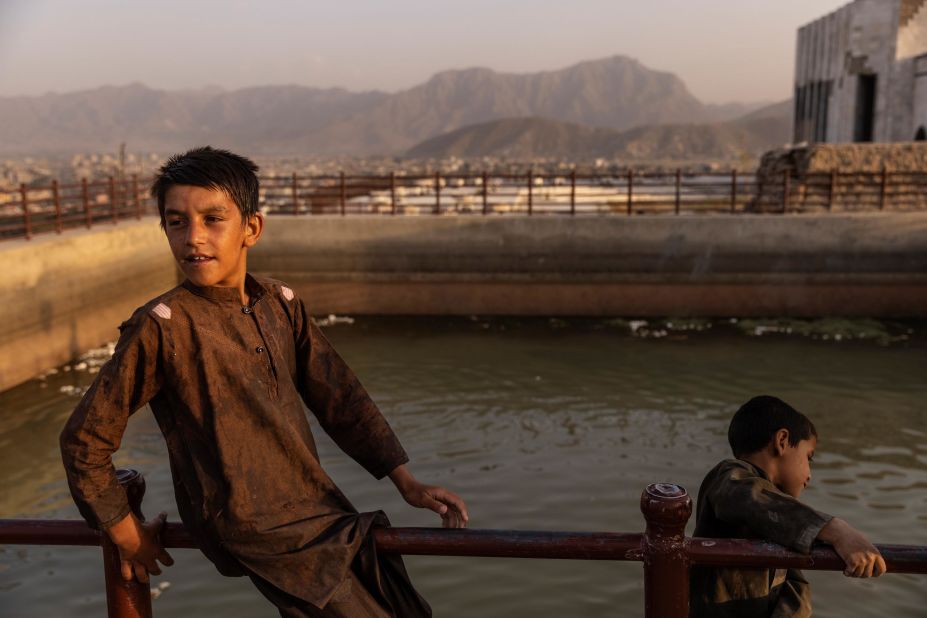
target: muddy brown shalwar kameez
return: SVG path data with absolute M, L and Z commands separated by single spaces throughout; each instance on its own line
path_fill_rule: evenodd
M 696 513 L 695 537 L 760 539 L 774 542 L 807 555 L 821 529 L 830 521 L 831 517 L 808 506 L 778 489 L 761 468 L 743 460 L 729 459 L 721 462 L 707 474 L 699 489 Z M 694 567 L 692 571 L 690 600 L 692 617 L 735 618 L 778 618 L 811 616 L 811 596 L 809 584 L 799 569 L 735 568 Z
M 246 276 L 249 304 L 242 307 L 238 291 L 232 288 L 199 288 L 188 281 L 139 308 L 123 325 L 113 358 L 106 364 L 73 413 L 61 435 L 61 448 L 71 493 L 88 524 L 105 530 L 130 512 L 125 493 L 117 483 L 110 456 L 118 449 L 129 416 L 148 402 L 166 440 L 180 518 L 222 574 L 256 576 L 289 595 L 323 609 L 352 572 L 360 578 L 378 602 L 398 616 L 429 616 L 431 610 L 410 585 L 400 558 L 377 556 L 368 530 L 389 524 L 383 512 L 359 514 L 321 467 L 304 408 L 304 401 L 339 447 L 379 480 L 409 458 L 361 384 L 313 323 L 303 302 L 284 283 Z

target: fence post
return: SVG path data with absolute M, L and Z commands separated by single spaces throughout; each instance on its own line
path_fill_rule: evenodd
M 28 192 L 25 183 L 20 183 L 20 190 L 21 202 L 23 213 L 25 240 L 30 240 L 32 236 L 31 220 L 30 218 L 28 197 L 27 192 Z
M 571 171 L 570 179 L 571 183 L 570 202 L 570 212 L 571 216 L 576 215 L 576 172 L 574 167 Z
M 54 179 L 52 182 L 52 187 L 53 199 L 55 210 L 55 227 L 56 233 L 60 234 L 62 232 L 61 209 L 59 186 L 58 180 Z
M 441 210 L 440 193 L 440 172 L 435 171 L 435 193 L 436 197 L 435 208 L 434 214 L 440 214 Z
M 648 485 L 641 495 L 640 507 L 646 522 L 646 528 L 642 542 L 643 556 L 646 618 L 686 618 L 689 614 L 689 564 L 685 534 L 685 526 L 691 514 L 692 502 L 685 489 L 677 485 L 660 483 Z
M 151 596 L 149 584 L 141 583 L 135 580 L 126 581 L 122 576 L 118 549 L 104 532 L 101 536 L 104 562 L 106 594 L 109 618 L 152 618 Z M 145 490 L 145 481 L 141 474 L 134 470 L 119 469 L 116 477 L 126 490 L 131 509 L 139 519 L 143 520 L 140 507 Z
M 488 211 L 488 176 L 485 170 L 482 173 L 482 214 L 486 215 Z
M 89 198 L 89 190 L 87 178 L 82 178 L 81 182 L 82 194 L 82 201 L 85 214 L 86 227 L 90 229 L 92 225 L 92 216 Z
M 830 177 L 830 181 L 828 199 L 828 204 L 827 208 L 830 212 L 833 208 L 835 197 L 837 178 L 837 169 L 832 169 Z
M 887 168 L 883 165 L 881 175 L 880 198 L 879 210 L 884 210 L 886 202 L 888 175 Z
M 293 215 L 299 215 L 299 206 L 298 183 L 297 176 L 295 172 L 291 175 L 291 191 L 292 195 Z
M 528 190 L 528 214 L 530 217 L 533 213 L 533 170 L 529 168 L 527 176 Z
M 340 181 L 340 205 L 341 215 L 345 217 L 346 211 L 346 190 L 345 175 L 343 171 L 340 171 L 339 175 Z
M 783 201 L 782 210 L 783 214 L 788 213 L 790 205 L 790 169 L 785 169 L 783 176 Z
M 391 170 L 390 177 L 390 188 L 391 210 L 391 215 L 396 215 L 397 208 L 396 204 L 395 181 L 395 172 Z
M 118 213 L 116 199 L 116 191 L 115 178 L 112 176 L 108 176 L 110 206 L 111 204 L 112 223 L 117 225 Z
M 136 212 L 136 216 L 139 221 L 142 217 L 142 211 L 140 195 L 139 191 L 138 178 L 138 174 L 132 174 L 131 179 L 132 179 L 133 197 L 134 204 Z
M 627 172 L 627 214 L 629 217 L 632 213 L 633 189 L 633 169 L 629 168 Z
M 731 177 L 731 194 L 730 203 L 731 213 L 736 212 L 737 194 L 737 170 L 732 168 Z
M 680 214 L 681 191 L 681 169 L 677 168 L 675 176 L 675 214 L 678 215 Z

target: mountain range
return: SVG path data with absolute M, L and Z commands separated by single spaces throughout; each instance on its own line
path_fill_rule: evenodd
M 521 139 L 520 156 L 546 155 L 527 146 L 542 147 L 541 133 L 556 131 L 556 143 L 589 141 L 590 145 L 571 147 L 569 151 L 620 151 L 614 134 L 635 130 L 662 137 L 647 140 L 673 145 L 676 135 L 688 135 L 681 142 L 697 141 L 700 130 L 720 140 L 745 139 L 730 123 L 749 118 L 759 105 L 713 105 L 700 102 L 676 75 L 647 68 L 632 58 L 618 56 L 580 63 L 564 69 L 526 74 L 501 73 L 485 68 L 443 71 L 417 86 L 394 93 L 376 91 L 362 92 L 294 86 L 267 86 L 228 91 L 216 88 L 187 91 L 165 91 L 138 84 L 32 97 L 0 97 L 0 155 L 113 151 L 123 141 L 132 149 L 171 152 L 207 142 L 254 154 L 395 155 L 434 149 L 433 139 L 472 126 L 474 141 L 490 122 L 493 133 L 533 133 L 535 138 Z M 774 140 L 769 146 L 779 145 L 786 138 Z

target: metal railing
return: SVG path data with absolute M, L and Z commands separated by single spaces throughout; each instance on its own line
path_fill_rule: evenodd
M 629 171 L 610 173 L 527 173 L 411 174 L 396 171 L 387 175 L 271 175 L 261 177 L 260 204 L 266 213 L 299 215 L 310 214 L 344 215 L 365 214 L 396 215 L 620 215 L 651 214 L 851 212 L 886 210 L 927 210 L 927 172 L 819 172 L 796 175 L 789 171 L 761 177 L 736 172 L 716 173 Z M 31 238 L 34 234 L 102 223 L 116 223 L 121 219 L 157 212 L 147 190 L 150 181 L 134 177 L 67 184 L 55 182 L 39 186 L 22 185 L 16 190 L 0 190 L 0 238 Z
M 702 539 L 685 537 L 684 530 L 692 511 L 691 499 L 683 488 L 673 484 L 651 484 L 641 494 L 641 509 L 647 526 L 643 534 L 600 532 L 560 532 L 418 528 L 396 528 L 376 529 L 373 534 L 378 551 L 408 555 L 425 555 L 623 561 L 643 562 L 645 597 L 645 617 L 650 618 L 685 618 L 689 611 L 689 569 L 694 566 L 717 566 L 765 568 L 796 568 L 843 571 L 844 563 L 831 548 L 816 545 L 810 555 L 802 555 L 767 542 L 733 539 Z M 90 529 L 83 521 L 39 520 L 0 520 L 0 544 L 102 546 L 109 618 L 151 618 L 152 612 L 149 585 L 122 579 L 118 551 L 106 535 Z M 877 545 L 891 573 L 927 574 L 927 546 Z M 142 518 L 140 507 L 145 489 L 144 478 L 135 471 L 119 470 L 117 476 L 126 488 L 133 511 Z M 167 523 L 160 538 L 165 548 L 197 548 L 195 541 L 180 524 Z

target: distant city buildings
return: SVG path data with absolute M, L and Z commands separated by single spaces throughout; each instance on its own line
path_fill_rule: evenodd
M 793 142 L 895 142 L 927 139 L 927 0 L 856 0 L 798 30 L 795 77 L 793 132 Z

